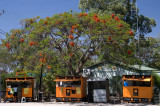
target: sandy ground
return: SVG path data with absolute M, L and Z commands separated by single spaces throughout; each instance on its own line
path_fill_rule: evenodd
M 156 105 L 146 104 L 133 104 L 129 103 L 125 104 L 115 104 L 101 103 L 90 103 L 84 102 L 78 103 L 64 102 L 38 102 L 40 103 L 36 102 L 29 102 L 25 103 L 0 103 L 0 106 L 147 106 L 145 105 L 150 106 L 160 106 L 160 105 Z

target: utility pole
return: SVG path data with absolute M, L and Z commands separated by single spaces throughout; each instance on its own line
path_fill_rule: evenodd
M 0 104 L 1 102 L 1 72 L 0 74 Z M 1 15 L 5 13 L 4 10 L 0 13 L 0 15 Z
M 130 0 L 131 6 L 132 4 L 131 9 L 131 16 L 136 17 L 136 25 L 137 29 L 136 27 L 136 33 L 135 34 L 137 38 L 136 43 L 136 45 L 134 45 L 138 48 L 136 49 L 135 50 L 135 55 L 136 57 L 139 56 L 139 37 L 140 37 L 138 29 L 139 25 L 138 27 L 138 20 L 139 22 L 138 17 L 138 3 L 137 2 L 139 1 L 136 1 L 135 6 L 137 8 L 133 8 L 133 5 L 134 1 L 132 0 Z M 133 25 L 132 28 L 133 30 Z
M 138 42 L 138 50 L 139 50 L 139 37 L 140 37 L 138 33 L 138 7 L 137 2 L 139 1 L 136 1 L 136 9 L 137 21 L 137 30 L 136 34 L 137 32 Z M 139 52 L 139 51 L 138 51 L 138 52 Z
M 0 74 L 0 104 L 1 102 L 1 72 Z

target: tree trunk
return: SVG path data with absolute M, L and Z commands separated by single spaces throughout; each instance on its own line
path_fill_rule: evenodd
M 43 68 L 43 64 L 42 64 L 40 76 L 40 77 L 39 81 L 40 79 L 39 87 L 39 91 L 41 91 L 41 87 L 42 83 L 41 85 L 42 81 L 42 76 Z

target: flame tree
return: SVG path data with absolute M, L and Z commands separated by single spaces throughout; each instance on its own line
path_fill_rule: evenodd
M 121 20 L 121 17 L 114 14 L 109 15 L 105 14 L 85 13 L 65 12 L 61 14 L 57 14 L 51 17 L 47 17 L 44 19 L 40 19 L 39 17 L 27 19 L 21 21 L 22 27 L 21 29 L 15 29 L 10 31 L 10 32 L 3 41 L 2 47 L 8 51 L 14 58 L 14 63 L 19 70 L 29 70 L 33 71 L 38 74 L 39 71 L 44 72 L 48 72 L 53 71 L 54 74 L 66 73 L 70 75 L 78 75 L 83 68 L 85 64 L 91 60 L 96 57 L 103 57 L 103 55 L 107 55 L 113 57 L 109 59 L 121 58 L 121 59 L 129 57 L 134 55 L 134 49 L 131 42 L 133 41 L 134 34 L 129 27 L 129 25 Z M 121 54 L 122 57 L 119 57 L 119 55 L 113 55 L 115 54 Z M 102 52 L 107 50 L 107 54 Z

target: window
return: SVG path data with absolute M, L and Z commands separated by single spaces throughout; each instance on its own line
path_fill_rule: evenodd
M 81 82 L 79 81 L 57 81 L 57 85 L 55 86 L 60 87 L 80 87 L 81 86 Z
M 151 87 L 151 82 L 149 81 L 130 81 L 126 80 L 128 81 L 124 81 L 124 86 L 136 86 L 147 87 Z

